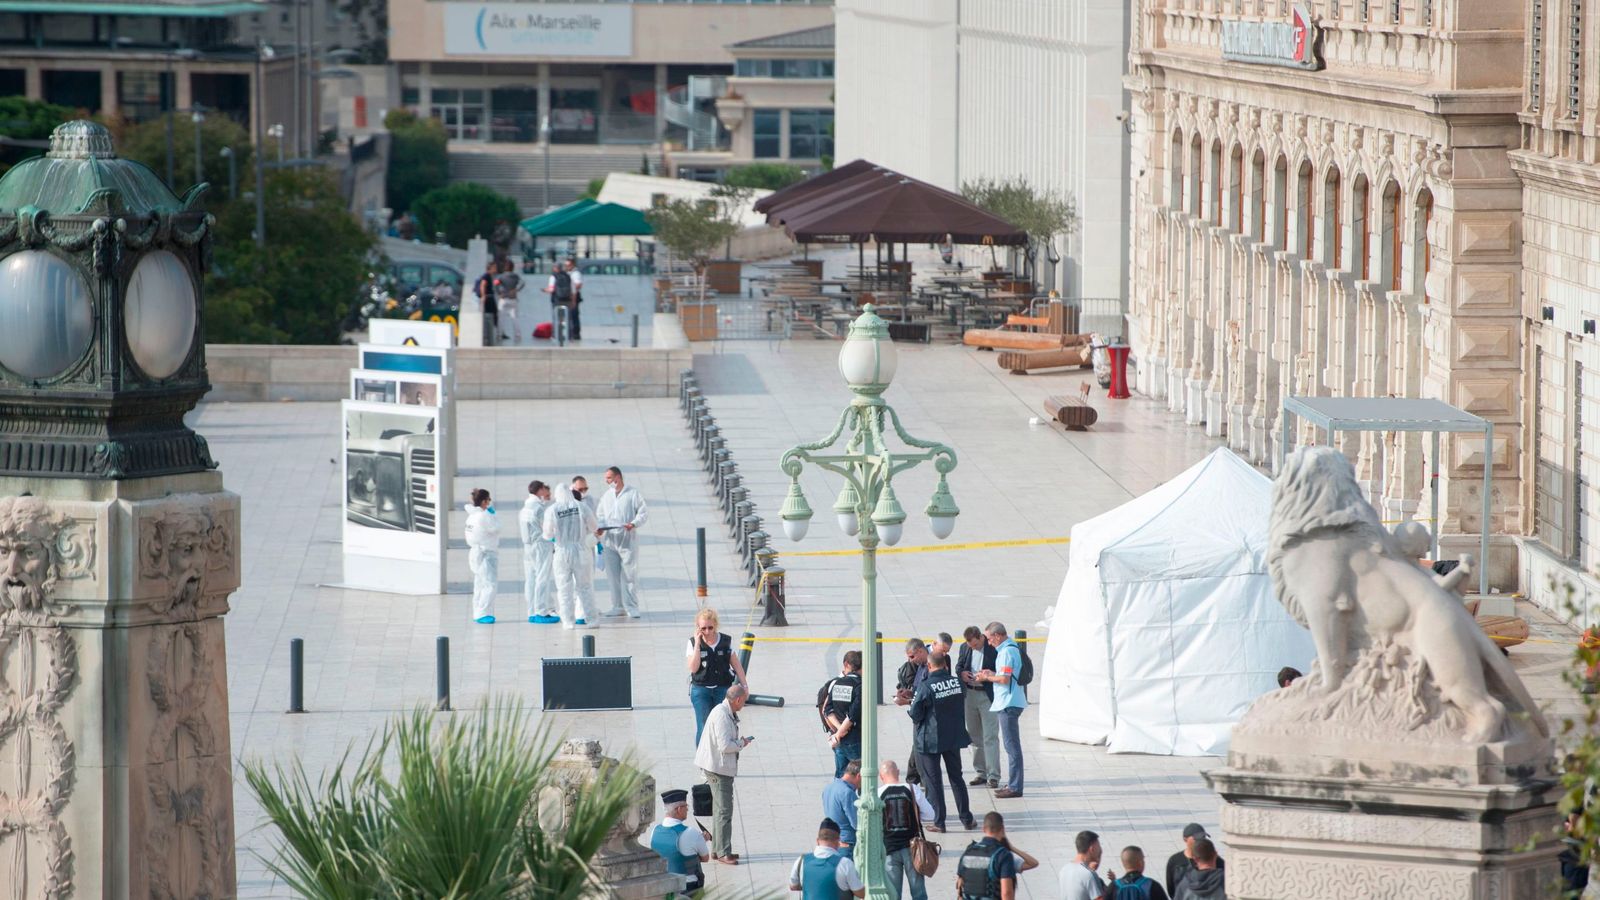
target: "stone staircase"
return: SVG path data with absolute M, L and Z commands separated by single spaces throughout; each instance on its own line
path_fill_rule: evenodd
M 663 168 L 659 148 L 651 146 L 625 145 L 584 146 L 556 145 L 550 149 L 550 196 L 544 197 L 544 157 L 538 144 L 493 146 L 481 148 L 452 146 L 449 153 L 450 178 L 453 182 L 470 181 L 483 184 L 516 199 L 524 214 L 529 215 L 576 200 L 584 193 L 590 180 L 616 172 L 638 173 L 647 162 L 653 174 Z

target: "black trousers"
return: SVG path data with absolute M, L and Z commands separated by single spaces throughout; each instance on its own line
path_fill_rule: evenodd
M 958 815 L 963 826 L 974 821 L 970 808 L 967 787 L 962 775 L 962 766 L 959 749 L 952 749 L 939 754 L 917 753 L 916 757 L 918 768 L 922 777 L 922 787 L 934 809 L 934 825 L 943 828 L 946 822 L 946 809 L 940 764 L 942 759 L 945 774 L 949 776 L 951 790 L 955 798 Z

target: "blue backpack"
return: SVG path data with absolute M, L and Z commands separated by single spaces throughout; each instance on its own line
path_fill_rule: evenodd
M 1119 900 L 1150 900 L 1151 896 L 1150 886 L 1154 883 L 1149 877 L 1141 875 L 1137 881 L 1133 882 L 1117 881 L 1115 897 Z

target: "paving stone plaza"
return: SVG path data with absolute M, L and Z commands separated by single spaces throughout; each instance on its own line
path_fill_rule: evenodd
M 580 635 L 595 634 L 600 654 L 633 657 L 633 711 L 548 713 L 556 733 L 602 739 L 610 755 L 632 754 L 663 790 L 697 782 L 683 655 L 695 609 L 695 528 L 708 528 L 709 602 L 721 612 L 724 632 L 745 631 L 753 601 L 675 399 L 466 402 L 459 407 L 459 496 L 478 486 L 493 491 L 503 524 L 497 625 L 473 625 L 459 504 L 451 525 L 449 595 L 416 597 L 335 589 L 341 575 L 338 404 L 203 404 L 191 417 L 243 505 L 243 579 L 226 620 L 233 750 L 236 760 L 298 758 L 315 777 L 397 713 L 432 700 L 436 636 L 451 638 L 453 698 L 458 710 L 501 694 L 540 704 L 540 657 L 579 655 Z M 991 355 L 960 347 L 901 345 L 899 372 L 887 396 L 912 434 L 953 446 L 961 460 L 949 483 L 962 512 L 950 543 L 1060 538 L 1076 523 L 1149 490 L 1209 453 L 1214 443 L 1152 401 L 1097 401 L 1101 421 L 1084 434 L 1028 424 L 1046 394 L 1076 393 L 1088 372 L 1011 378 L 998 370 Z M 749 670 L 753 691 L 787 698 L 785 709 L 747 707 L 741 729 L 756 737 L 737 778 L 734 847 L 744 858 L 737 868 L 711 865 L 711 885 L 734 897 L 783 889 L 791 860 L 810 847 L 833 761 L 811 703 L 817 688 L 859 638 L 860 592 L 856 557 L 786 555 L 850 547 L 829 516 L 819 515 L 805 544 L 775 541 L 788 575 L 788 629 L 752 629 L 764 636 L 815 639 L 757 645 Z M 1199 774 L 1220 759 L 1107 754 L 1101 749 L 1039 739 L 1036 709 L 1021 718 L 1029 779 L 1025 798 L 999 801 L 975 789 L 973 811 L 1002 810 L 1013 841 L 1041 859 L 1041 868 L 1021 876 L 1019 897 L 1056 897 L 1055 871 L 1071 857 L 1071 835 L 1084 827 L 1100 832 L 1108 860 L 1126 843 L 1144 846 L 1156 871 L 1189 820 L 1217 829 L 1218 801 Z M 641 533 L 643 618 L 584 632 L 527 624 L 514 519 L 530 479 L 561 480 L 583 473 L 596 483 L 607 465 L 618 465 L 649 502 L 650 520 Z M 835 366 L 836 342 L 697 344 L 694 368 L 769 532 L 788 483 L 776 464 L 785 448 L 826 436 L 849 397 Z M 998 619 L 1039 637 L 1066 570 L 1067 546 L 1056 544 L 887 555 L 880 558 L 879 623 L 887 637 L 928 636 Z M 1536 640 L 1512 650 L 1512 660 L 1539 702 L 1558 717 L 1574 706 L 1558 676 L 1569 659 L 1570 631 L 1522 603 Z M 273 839 L 236 768 L 240 896 L 288 897 L 259 858 Z M 935 480 L 926 466 L 898 477 L 896 489 L 910 515 L 902 547 L 935 544 L 921 511 Z M 306 639 L 306 715 L 287 715 L 289 639 Z M 910 751 L 911 723 L 891 704 L 881 716 L 881 753 L 903 761 Z M 801 481 L 814 508 L 825 509 L 840 483 L 807 467 Z M 970 838 L 957 827 L 939 838 L 950 859 Z M 949 896 L 953 865 L 931 881 L 931 897 Z M 883 650 L 888 678 L 901 660 L 898 644 Z

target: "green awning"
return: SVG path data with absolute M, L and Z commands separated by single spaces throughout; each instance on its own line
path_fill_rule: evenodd
M 248 0 L 226 0 L 214 4 L 163 3 L 122 3 L 104 0 L 100 2 L 75 2 L 71 0 L 0 0 L 0 12 L 136 16 L 158 16 L 174 18 L 219 18 L 258 13 L 269 8 L 267 4 Z
M 632 208 L 611 203 L 600 204 L 589 201 L 587 205 L 579 207 L 584 201 L 579 202 L 523 222 L 521 227 L 532 237 L 554 237 L 632 235 L 649 235 L 653 232 L 642 213 Z

